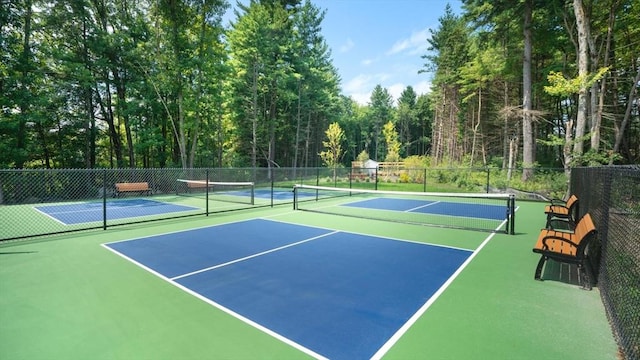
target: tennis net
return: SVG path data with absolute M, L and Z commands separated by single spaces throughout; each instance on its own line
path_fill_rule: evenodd
M 212 201 L 229 202 L 250 205 L 254 205 L 255 193 L 255 186 L 253 182 L 224 182 L 200 180 L 195 180 L 177 179 L 176 194 L 183 196 L 205 197 L 208 200 Z
M 498 232 L 514 233 L 515 217 L 515 195 L 506 194 L 406 192 L 340 188 L 306 185 L 294 185 L 294 209 L 336 215 L 414 224 Z

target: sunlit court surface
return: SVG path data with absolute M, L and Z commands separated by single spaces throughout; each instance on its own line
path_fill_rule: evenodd
M 335 359 L 363 359 L 371 357 L 422 308 L 426 305 L 472 254 L 469 250 L 392 239 L 266 220 L 251 220 L 192 230 L 107 244 L 110 249 L 185 290 L 313 356 Z
M 583 292 L 561 278 L 541 283 L 533 280 L 530 272 L 538 258 L 530 255 L 530 240 L 543 224 L 540 203 L 517 202 L 517 211 L 509 209 L 506 199 L 479 199 L 364 193 L 341 194 L 319 188 L 282 189 L 283 205 L 129 225 L 3 244 L 0 248 L 0 319 L 1 358 L 19 359 L 112 359 L 116 358 L 191 359 L 214 358 L 243 359 L 317 359 L 497 358 L 509 351 L 511 358 L 527 359 L 534 352 L 548 358 L 605 359 L 616 352 L 612 336 L 598 336 L 567 357 L 565 349 L 571 339 L 547 342 L 546 326 L 587 337 L 607 331 L 607 323 L 597 291 Z M 148 212 L 149 208 L 165 206 L 162 197 L 114 199 L 106 206 Z M 91 205 L 67 204 L 73 208 L 40 208 L 36 215 L 62 222 L 64 212 L 91 213 Z M 540 312 L 540 303 L 566 301 L 583 304 L 561 314 Z M 511 210 L 517 219 L 514 235 L 506 229 Z M 550 265 L 545 276 L 550 280 L 559 269 Z M 587 324 L 576 326 L 575 318 L 588 319 Z M 252 190 L 257 202 L 260 190 Z

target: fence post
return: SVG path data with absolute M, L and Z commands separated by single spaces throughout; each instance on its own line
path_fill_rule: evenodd
M 486 185 L 486 193 L 489 193 L 490 191 L 490 169 L 488 168 L 486 169 L 487 173 L 486 180 L 487 178 Z
M 353 175 L 354 177 L 353 172 L 353 168 L 352 166 L 349 170 L 349 187 L 350 189 L 353 188 L 352 185 Z
M 293 191 L 293 210 L 297 210 L 297 195 L 298 193 L 297 188 L 294 184 Z
M 205 190 L 205 204 L 206 202 L 205 209 L 205 215 L 208 216 L 209 216 L 209 171 L 208 167 L 205 171 L 205 179 L 206 183 Z
M 106 193 L 107 193 L 106 189 L 107 183 L 107 170 L 103 168 L 103 185 L 102 189 L 103 194 L 102 198 L 103 202 L 103 230 L 107 230 L 107 212 L 106 205 L 107 207 L 106 200 Z
M 379 179 L 378 168 L 377 166 L 375 169 L 375 180 L 374 189 L 377 190 L 378 190 L 378 183 Z
M 509 207 L 511 212 L 509 221 L 511 222 L 510 232 L 511 236 L 515 234 L 515 195 L 510 195 L 510 205 Z
M 427 192 L 427 179 L 426 181 L 427 175 L 427 170 L 428 169 L 424 168 L 423 185 L 423 192 Z

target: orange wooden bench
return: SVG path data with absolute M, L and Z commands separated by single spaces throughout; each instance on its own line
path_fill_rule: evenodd
M 566 228 L 570 230 L 574 229 L 578 220 L 579 208 L 579 202 L 576 195 L 571 195 L 568 200 L 553 199 L 550 204 L 546 206 L 544 211 L 547 216 L 546 228 L 556 228 L 558 223 L 564 223 Z
M 150 195 L 152 191 L 147 182 L 135 182 L 133 183 L 115 183 L 115 191 L 114 196 L 119 197 L 122 193 L 133 192 L 137 192 L 141 194 L 146 193 Z
M 212 184 L 205 180 L 194 180 L 186 182 L 188 192 L 191 192 L 191 190 L 200 189 L 204 189 L 208 187 L 211 189 L 213 188 L 213 184 Z
M 534 278 L 537 280 L 542 280 L 541 275 L 545 262 L 550 259 L 569 264 L 576 264 L 578 268 L 579 281 L 585 289 L 591 289 L 592 274 L 588 260 L 588 243 L 596 238 L 597 231 L 590 214 L 586 213 L 577 223 L 573 232 L 545 229 L 541 230 L 536 244 L 532 252 L 541 254 L 541 257 L 536 268 Z

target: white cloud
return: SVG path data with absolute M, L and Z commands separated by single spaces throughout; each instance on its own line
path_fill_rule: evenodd
M 397 41 L 386 53 L 386 55 L 392 55 L 404 52 L 407 52 L 409 55 L 424 54 L 428 48 L 428 44 L 427 40 L 430 36 L 428 28 L 412 33 L 410 37 L 403 39 Z
M 369 75 L 361 74 L 345 83 L 342 89 L 348 94 L 360 92 L 368 87 L 371 81 L 371 76 Z
M 414 91 L 419 95 L 427 94 L 431 91 L 431 87 L 432 85 L 430 81 L 425 80 L 413 85 Z
M 381 83 L 384 79 L 388 78 L 388 74 L 381 73 L 379 74 L 360 74 L 343 85 L 343 92 L 348 96 L 361 105 L 366 105 L 369 103 L 372 91 L 376 84 Z
M 342 89 L 344 94 L 350 97 L 360 105 L 369 105 L 371 94 L 375 86 L 379 84 L 387 90 L 394 100 L 395 105 L 401 94 L 409 85 L 412 86 L 417 95 L 421 95 L 429 93 L 432 85 L 430 80 L 424 80 L 408 85 L 404 82 L 413 82 L 409 79 L 398 81 L 398 74 L 380 73 L 370 74 L 362 73 L 343 84 Z M 392 85 L 385 85 L 385 81 L 393 81 L 397 79 Z
M 345 53 L 351 50 L 355 45 L 353 41 L 349 38 L 348 38 L 344 44 L 340 47 L 340 51 L 341 53 Z
M 373 59 L 365 59 L 361 61 L 361 64 L 364 66 L 368 66 L 375 62 L 377 60 Z
M 354 101 L 360 105 L 364 106 L 369 104 L 371 96 L 371 92 L 367 92 L 369 93 L 355 93 L 349 94 L 349 98 L 350 96 Z
M 406 87 L 407 86 L 401 83 L 397 83 L 388 87 L 387 90 L 392 97 L 394 101 L 394 103 L 396 103 L 400 96 L 403 90 L 404 91 Z

